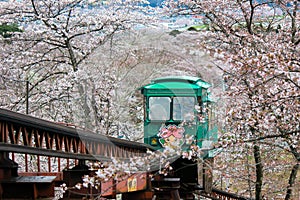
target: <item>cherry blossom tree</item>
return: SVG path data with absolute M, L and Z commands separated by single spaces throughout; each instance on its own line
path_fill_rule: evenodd
M 23 32 L 13 34 L 11 38 L 0 38 L 4 48 L 1 52 L 2 71 L 1 75 L 2 87 L 2 106 L 15 110 L 25 112 L 27 103 L 28 112 L 36 116 L 79 126 L 105 134 L 124 137 L 128 139 L 139 140 L 143 138 L 142 127 L 141 99 L 136 99 L 135 94 L 140 93 L 135 90 L 157 76 L 171 75 L 169 68 L 173 69 L 172 75 L 189 74 L 206 77 L 208 69 L 213 73 L 212 69 L 202 67 L 208 65 L 207 56 L 200 50 L 195 50 L 199 42 L 199 38 L 194 37 L 190 34 L 182 34 L 176 38 L 157 25 L 146 29 L 147 24 L 153 23 L 154 17 L 144 14 L 153 10 L 148 7 L 139 6 L 138 2 L 131 1 L 106 5 L 101 1 L 63 1 L 59 2 L 45 1 L 27 1 L 15 2 L 11 1 L 1 3 L 1 14 L 3 23 L 16 23 L 23 26 Z M 134 133 L 138 130 L 139 134 L 127 135 L 130 133 Z
M 173 15 L 200 15 L 203 19 L 203 23 L 208 24 L 211 31 L 203 33 L 207 38 L 202 43 L 216 59 L 215 64 L 224 70 L 227 93 L 226 132 L 222 137 L 224 146 L 233 144 L 252 143 L 256 176 L 255 184 L 256 192 L 255 199 L 262 199 L 265 168 L 267 167 L 262 158 L 261 148 L 265 148 L 265 144 L 271 146 L 275 149 L 282 148 L 293 155 L 294 161 L 288 164 L 292 165 L 285 199 L 291 199 L 292 191 L 299 166 L 299 88 L 300 84 L 299 49 L 300 37 L 299 28 L 300 24 L 299 11 L 299 1 L 255 1 L 251 0 L 243 1 L 233 1 L 168 1 L 166 8 L 172 10 Z
M 84 61 L 100 46 L 110 39 L 114 34 L 135 27 L 140 24 L 145 24 L 153 18 L 144 12 L 150 12 L 151 8 L 147 7 L 147 1 L 111 1 L 113 2 L 78 0 L 54 1 L 47 0 L 41 1 L 27 0 L 29 1 L 8 1 L 0 3 L 0 7 L 1 23 L 7 24 L 12 23 L 17 24 L 22 27 L 23 32 L 19 34 L 14 34 L 9 38 L 1 38 L 3 49 L 1 52 L 2 80 L 7 86 L 15 80 L 19 83 L 13 85 L 19 86 L 19 91 L 14 90 L 10 92 L 6 90 L 6 102 L 10 102 L 9 108 L 16 110 L 25 110 L 24 106 L 26 99 L 30 98 L 30 113 L 40 116 L 52 116 L 54 120 L 71 122 L 75 115 L 79 115 L 85 120 L 81 125 L 91 130 L 92 125 L 91 118 L 97 118 L 97 116 L 91 117 L 90 115 L 96 112 L 95 108 L 91 104 L 95 97 L 87 98 L 87 88 L 92 87 L 88 80 L 77 79 L 82 71 L 87 71 Z M 57 114 L 52 112 L 56 107 L 64 107 L 65 114 L 61 113 Z M 81 113 L 73 113 L 74 110 L 81 110 Z M 71 108 L 71 104 L 76 105 L 78 108 Z M 114 78 L 105 77 L 114 82 Z M 108 99 L 102 99 L 104 105 Z M 25 88 L 26 82 L 29 87 Z M 11 87 L 4 87 L 7 89 Z
M 142 141 L 143 137 L 143 118 L 142 107 L 143 99 L 138 88 L 149 83 L 151 79 L 167 75 L 196 75 L 209 79 L 213 76 L 216 82 L 220 82 L 220 77 L 213 67 L 209 64 L 209 58 L 202 50 L 198 50 L 197 38 L 190 33 L 182 34 L 176 38 L 170 35 L 166 31 L 159 28 L 147 29 L 115 35 L 113 39 L 94 52 L 93 57 L 84 63 L 90 71 L 82 71 L 81 74 L 89 73 L 81 77 L 90 77 L 93 82 L 97 83 L 96 88 L 97 94 L 95 99 L 97 110 L 101 110 L 99 102 L 101 102 L 100 95 L 103 94 L 103 98 L 109 97 L 109 107 L 104 107 L 110 112 L 101 112 L 102 116 L 105 129 L 104 131 L 98 130 L 103 133 L 109 132 L 109 134 L 127 139 Z M 113 75 L 114 79 L 109 90 L 102 83 L 109 81 L 99 81 L 104 77 L 108 77 Z M 106 76 L 101 74 L 101 71 L 105 71 Z M 98 66 L 102 66 L 100 71 Z

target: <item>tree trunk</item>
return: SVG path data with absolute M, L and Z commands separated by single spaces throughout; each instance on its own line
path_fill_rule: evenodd
M 250 166 L 249 155 L 248 157 L 249 153 L 249 149 L 247 144 L 246 146 L 247 152 L 246 157 L 247 155 L 246 164 L 246 168 L 248 176 L 248 185 L 250 197 L 251 199 L 253 198 L 252 193 L 252 186 L 251 175 Z
M 298 153 L 296 148 L 291 145 L 290 144 L 290 149 L 295 158 L 297 162 L 298 163 L 294 165 L 291 172 L 288 184 L 287 192 L 286 193 L 285 200 L 287 200 L 291 199 L 292 194 L 294 185 L 295 184 L 295 180 L 297 176 L 298 171 L 300 167 L 300 163 L 299 165 L 300 159 L 300 154 Z
M 254 146 L 254 155 L 256 167 L 256 176 L 255 193 L 255 199 L 258 200 L 262 200 L 262 192 L 263 174 L 263 167 L 261 159 L 260 151 L 260 147 L 256 144 Z
M 297 177 L 297 173 L 299 169 L 300 165 L 299 167 L 299 163 L 298 163 L 293 166 L 293 167 L 290 175 L 288 188 L 286 193 L 285 200 L 290 200 L 291 198 L 293 189 L 292 189 L 294 185 L 296 177 Z
M 83 85 L 84 83 L 86 87 L 86 84 L 88 84 L 84 82 L 82 83 L 78 83 L 77 88 L 78 86 L 78 90 L 80 97 L 80 102 L 83 110 L 82 111 L 84 114 L 83 119 L 84 117 L 83 122 L 84 123 L 83 125 L 85 129 L 89 130 L 93 130 L 93 128 L 91 120 L 91 110 L 88 104 L 87 95 L 85 92 L 86 91 Z M 81 125 L 82 127 L 82 124 Z

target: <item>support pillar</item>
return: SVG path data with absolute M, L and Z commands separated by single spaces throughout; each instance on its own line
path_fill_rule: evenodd
M 85 164 L 85 160 L 79 160 L 78 164 L 74 167 L 70 169 L 64 169 L 63 172 L 63 180 L 66 184 L 69 189 L 64 193 L 64 197 L 67 198 L 82 198 L 87 196 L 91 196 L 92 199 L 93 195 L 93 194 L 97 194 L 100 192 L 94 188 L 87 188 L 75 189 L 77 188 L 70 189 L 73 187 L 77 184 L 83 182 L 83 179 L 84 175 L 93 175 L 90 173 L 92 173 L 89 169 L 89 167 Z
M 18 175 L 18 164 L 9 158 L 9 153 L 7 152 L 0 152 L 0 197 L 2 200 L 2 197 L 4 190 L 2 186 L 2 182 L 3 180 L 7 180 L 13 177 L 17 177 Z
M 0 152 L 0 180 L 9 179 L 13 177 L 17 177 L 18 175 L 18 164 L 9 158 L 9 153 L 7 152 Z
M 167 199 L 174 200 L 180 200 L 180 196 L 179 192 L 180 186 L 180 178 L 169 178 L 165 177 L 162 175 L 158 175 L 151 179 L 151 181 L 152 187 L 154 191 L 154 195 L 157 200 L 163 200 Z
M 207 158 L 203 164 L 204 166 L 203 165 L 204 171 L 204 190 L 207 194 L 211 194 L 212 190 L 213 174 L 213 168 L 214 162 L 214 158 Z
M 87 165 L 85 165 L 85 161 L 83 160 L 79 160 L 78 164 L 72 168 L 70 169 L 64 169 L 63 172 L 63 179 L 67 186 L 73 186 L 77 184 L 78 183 L 82 183 L 82 177 L 85 175 L 89 175 L 90 173 L 90 171 Z

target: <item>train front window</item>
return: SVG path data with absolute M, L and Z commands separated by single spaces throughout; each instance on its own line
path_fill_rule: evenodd
M 169 120 L 170 118 L 170 112 L 171 98 L 169 97 L 150 97 L 149 100 L 149 119 L 152 120 Z
M 173 100 L 173 117 L 172 115 L 173 120 L 179 120 L 190 121 L 194 120 L 194 116 L 195 98 L 193 97 L 174 97 Z

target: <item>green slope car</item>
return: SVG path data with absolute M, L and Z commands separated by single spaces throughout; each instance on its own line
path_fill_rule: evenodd
M 171 77 L 166 77 L 154 79 L 151 83 L 142 87 L 141 91 L 145 98 L 144 137 L 144 142 L 152 146 L 157 150 L 172 144 L 184 145 L 184 140 L 188 135 L 192 135 L 199 147 L 208 149 L 217 139 L 217 128 L 214 124 L 214 116 L 213 103 L 210 98 L 208 93 L 208 89 L 211 85 L 197 77 L 183 76 L 169 76 Z M 205 156 L 209 156 L 208 151 Z
M 180 197 L 184 196 L 184 199 L 194 199 L 193 191 L 200 190 L 211 191 L 212 181 L 212 172 L 208 172 L 212 167 L 215 151 L 212 147 L 217 140 L 217 128 L 214 109 L 214 103 L 210 98 L 208 90 L 211 86 L 210 84 L 197 77 L 185 76 L 170 76 L 154 79 L 151 83 L 140 88 L 144 98 L 144 143 L 151 145 L 154 149 L 159 150 L 169 147 L 177 149 L 181 149 L 183 154 L 186 152 L 191 152 L 191 148 L 195 148 L 200 149 L 200 153 L 196 155 L 198 159 L 186 159 L 190 156 L 179 156 L 172 160 L 171 166 L 175 170 L 171 177 L 180 179 Z M 192 137 L 192 143 L 186 141 L 191 141 Z

